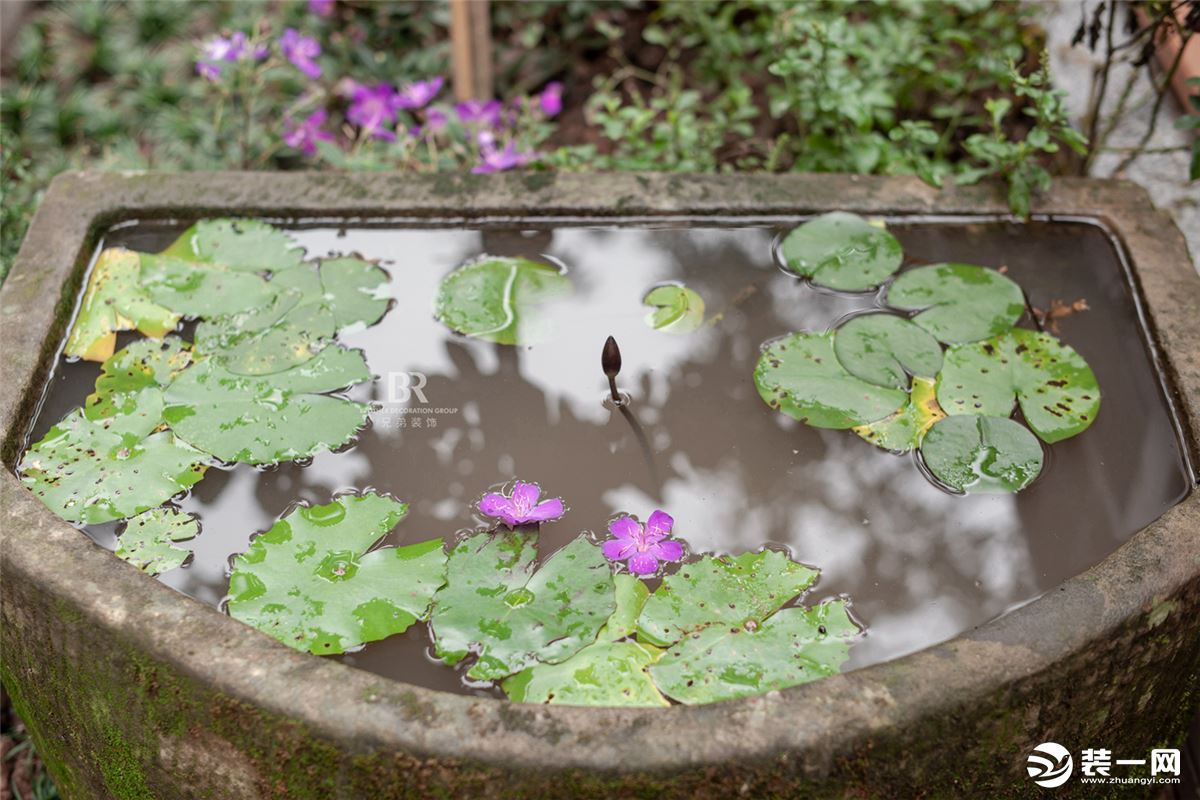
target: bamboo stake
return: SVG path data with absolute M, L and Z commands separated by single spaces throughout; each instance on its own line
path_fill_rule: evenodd
M 460 101 L 471 99 L 491 99 L 493 95 L 492 46 L 490 28 L 489 0 L 449 0 L 451 13 L 451 41 L 453 61 L 453 78 L 455 96 Z

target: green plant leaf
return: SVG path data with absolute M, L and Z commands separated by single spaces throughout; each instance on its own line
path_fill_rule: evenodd
M 220 265 L 230 270 L 248 272 L 276 271 L 300 266 L 303 259 L 303 250 L 283 231 L 267 223 L 251 219 L 211 219 L 199 221 L 189 228 L 160 255 L 182 259 Z
M 556 664 L 536 664 L 504 680 L 502 687 L 509 699 L 516 702 L 595 706 L 638 706 L 642 707 L 665 706 L 670 705 L 656 687 L 646 670 L 662 653 L 655 648 L 633 642 L 600 641 L 587 646 L 566 660 Z
M 361 352 L 331 345 L 305 364 L 266 376 L 242 376 L 231 373 L 210 360 L 202 360 L 180 374 L 166 391 L 164 418 L 180 438 L 226 462 L 269 464 L 306 457 L 346 444 L 365 423 L 370 406 L 323 394 L 371 379 Z
M 687 334 L 697 329 L 704 323 L 705 305 L 703 298 L 693 290 L 685 286 L 674 284 L 656 286 L 648 292 L 643 299 L 643 304 L 654 309 L 646 318 L 646 323 L 653 329 L 676 334 Z
M 84 415 L 92 421 L 108 420 L 108 430 L 120 434 L 147 435 L 162 425 L 163 390 L 191 361 L 191 353 L 185 341 L 175 335 L 160 340 L 146 339 L 135 341 L 103 362 L 101 375 L 96 379 L 95 392 L 85 400 Z
M 901 245 L 889 232 L 857 215 L 843 212 L 833 212 L 822 215 L 795 228 L 782 240 L 781 251 L 785 266 L 794 273 L 810 279 L 816 284 L 836 290 L 859 291 L 873 289 L 899 269 L 903 258 Z
M 791 560 L 784 554 L 770 549 L 755 553 L 744 553 L 738 556 L 707 556 L 680 567 L 678 571 L 665 577 L 662 583 L 646 602 L 638 621 L 639 638 L 659 646 L 667 646 L 710 625 L 726 628 L 740 626 L 747 620 L 759 622 L 810 587 L 818 575 L 818 571 Z
M 537 307 L 546 302 L 570 293 L 572 289 L 570 280 L 555 267 L 520 258 L 486 256 L 459 267 L 444 278 L 441 284 L 436 305 L 436 317 L 450 329 L 469 336 L 500 344 L 527 344 L 537 340 L 543 333 L 537 319 Z
M 947 417 L 934 425 L 925 436 L 920 449 L 923 461 L 936 478 L 949 487 L 961 492 L 992 493 L 1016 492 L 1026 487 L 1039 475 L 1043 465 L 1043 451 L 1036 437 L 1020 424 L 1005 417 L 968 415 Z
M 556 552 L 535 572 L 537 535 L 519 530 L 477 534 L 461 541 L 450 554 L 446 586 L 436 596 L 430 623 L 438 657 L 453 666 L 473 651 L 479 656 L 466 675 L 475 680 L 500 680 L 538 662 L 559 663 L 596 640 L 596 635 L 616 608 L 611 570 L 599 548 L 581 536 Z
M 843 429 L 871 423 L 888 417 L 904 405 L 908 393 L 897 389 L 873 385 L 851 375 L 841 364 L 836 356 L 833 344 L 834 333 L 821 334 L 802 332 L 771 342 L 758 361 L 754 377 L 759 394 L 768 405 L 814 427 Z
M 901 409 L 891 416 L 870 424 L 853 428 L 854 432 L 867 441 L 883 449 L 899 453 L 907 452 L 918 447 L 931 426 L 946 416 L 938 404 L 936 396 L 936 382 L 922 378 L 913 378 L 909 399 Z
M 192 515 L 173 508 L 161 507 L 146 511 L 130 519 L 119 536 L 115 555 L 146 572 L 155 575 L 183 565 L 191 554 L 189 550 L 177 547 L 172 543 L 190 540 L 200 533 L 199 521 Z
M 103 362 L 114 353 L 117 331 L 136 330 L 147 336 L 161 337 L 176 327 L 180 319 L 178 314 L 152 301 L 139 284 L 140 263 L 139 254 L 120 248 L 110 248 L 101 252 L 91 273 L 78 315 L 72 325 L 64 351 L 65 356 Z
M 638 619 L 649 595 L 649 589 L 641 579 L 629 573 L 622 573 L 613 575 L 616 608 L 599 635 L 599 639 L 616 640 L 631 636 L 636 632 Z
M 355 258 L 322 259 L 319 269 L 320 279 L 327 298 L 327 304 L 334 315 L 337 329 L 343 331 L 351 327 L 373 325 L 383 317 L 390 305 L 389 299 L 382 294 L 382 288 L 388 281 L 387 273 L 375 264 Z
M 1045 442 L 1054 443 L 1081 433 L 1093 423 L 1099 411 L 1101 393 L 1094 373 L 1077 351 L 1050 334 L 1014 328 L 1008 334 L 981 342 L 954 346 L 948 350 L 937 388 L 938 401 L 948 414 L 971 414 L 1006 417 L 1011 414 L 1014 403 L 1018 401 L 1028 426 Z
M 834 338 L 834 347 L 838 362 L 852 375 L 871 384 L 905 390 L 909 388 L 909 375 L 933 379 L 941 368 L 943 356 L 941 347 L 936 339 L 923 329 L 907 319 L 889 314 L 873 313 L 854 317 L 837 328 Z
M 912 269 L 900 275 L 887 290 L 886 301 L 891 307 L 911 311 L 921 311 L 912 320 L 940 341 L 951 344 L 977 341 L 1005 333 L 1015 324 L 1025 310 L 1024 294 L 1017 284 L 997 271 L 982 267 L 956 263 L 943 263 Z
M 334 654 L 405 631 L 415 621 L 427 619 L 432 598 L 445 579 L 446 556 L 441 538 L 401 547 L 386 547 L 367 552 L 405 516 L 408 506 L 389 497 L 369 493 L 341 497 L 326 505 L 301 507 L 283 517 L 265 533 L 254 538 L 246 552 L 235 557 L 230 578 L 228 613 L 294 648 L 317 654 Z
M 95 421 L 87 418 L 80 408 L 68 415 L 27 451 L 18 468 L 24 484 L 52 510 L 67 521 L 94 524 L 130 517 L 160 505 L 200 480 L 210 459 L 166 430 L 146 437 L 117 431 L 122 427 L 117 416 Z
M 265 280 L 253 273 L 231 271 L 217 265 L 192 262 L 153 254 L 141 254 L 140 284 L 149 297 L 156 303 L 187 317 L 212 317 L 236 313 L 259 308 L 271 301 L 274 292 Z

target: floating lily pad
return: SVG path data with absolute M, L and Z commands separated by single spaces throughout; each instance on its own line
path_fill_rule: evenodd
M 1025 310 L 1024 294 L 1017 284 L 997 271 L 979 266 L 955 263 L 946 263 L 922 267 L 908 271 L 898 277 L 887 290 L 886 303 L 895 308 L 912 311 L 921 310 L 912 320 L 941 341 L 949 344 L 971 342 L 1003 334 L 1013 326 Z
M 297 304 L 297 295 L 278 295 L 270 305 L 258 311 L 203 322 L 196 328 L 196 352 L 210 356 L 216 363 L 235 374 L 253 376 L 271 375 L 304 364 L 327 346 L 336 333 L 335 315 L 322 303 Z
M 130 517 L 158 506 L 202 479 L 209 458 L 165 430 L 143 438 L 139 435 L 117 432 L 121 426 L 113 417 L 95 421 L 87 418 L 81 409 L 76 409 L 55 426 L 25 454 L 19 467 L 23 483 L 52 510 L 64 519 L 73 522 L 95 524 Z
M 914 377 L 908 402 L 898 411 L 885 419 L 866 425 L 852 428 L 860 437 L 885 450 L 901 453 L 917 448 L 931 426 L 946 416 L 937 401 L 934 381 Z
M 110 248 L 101 252 L 90 276 L 78 315 L 72 325 L 64 351 L 65 355 L 93 361 L 104 361 L 115 352 L 116 332 L 135 329 L 146 336 L 160 337 L 177 327 L 180 316 L 171 310 L 152 301 L 139 284 L 140 264 L 139 254 L 120 248 Z
M 851 375 L 873 384 L 903 390 L 909 389 L 909 375 L 933 379 L 941 368 L 943 356 L 941 347 L 936 339 L 923 329 L 907 319 L 889 314 L 873 313 L 854 317 L 839 327 L 835 332 L 834 349 L 839 362 Z
M 1026 487 L 1039 475 L 1043 465 L 1043 451 L 1036 437 L 1020 424 L 1005 417 L 968 415 L 947 417 L 934 425 L 925 436 L 920 449 L 925 464 L 937 479 L 947 486 L 960 492 L 993 493 L 1016 492 Z
M 327 304 L 334 315 L 337 329 L 341 331 L 351 327 L 373 325 L 382 318 L 390 306 L 390 301 L 381 289 L 388 281 L 387 273 L 375 264 L 356 258 L 336 258 L 323 260 L 319 268 L 320 279 L 327 298 Z
M 908 393 L 894 388 L 876 386 L 853 376 L 842 366 L 835 354 L 832 333 L 820 334 L 801 332 L 770 343 L 757 363 L 754 379 L 759 394 L 768 405 L 814 427 L 843 429 L 871 423 L 888 417 L 904 405 Z
M 699 328 L 704 322 L 705 306 L 703 298 L 693 290 L 685 286 L 674 284 L 659 285 L 650 290 L 643 299 L 643 304 L 654 309 L 646 318 L 646 323 L 654 329 L 676 334 L 689 333 Z
M 267 223 L 250 219 L 211 219 L 198 222 L 189 228 L 160 255 L 220 265 L 235 271 L 254 272 L 283 270 L 299 266 L 303 260 L 303 249 L 283 231 Z
M 388 497 L 371 493 L 341 497 L 326 505 L 299 508 L 276 522 L 267 532 L 254 538 L 247 552 L 235 557 L 230 581 L 229 614 L 294 648 L 318 654 L 334 654 L 405 631 L 415 621 L 427 619 L 432 596 L 444 582 L 446 559 L 441 538 L 402 547 L 387 547 L 367 552 L 405 516 L 408 506 Z
M 1098 415 L 1101 395 L 1095 375 L 1081 356 L 1072 348 L 1049 334 L 1014 328 L 1009 334 L 982 342 L 959 345 L 948 349 L 937 389 L 939 403 L 950 414 L 971 414 L 1006 417 L 1011 414 L 1015 402 L 1019 402 L 1027 424 L 1044 442 L 1053 443 L 1077 435 L 1089 427 Z
M 517 702 L 594 706 L 654 707 L 670 705 L 657 688 L 646 670 L 662 653 L 656 648 L 634 642 L 617 642 L 601 641 L 589 645 L 559 664 L 537 664 L 503 681 L 502 688 L 510 699 Z
M 191 354 L 186 342 L 174 335 L 162 339 L 142 339 L 132 343 L 106 360 L 95 385 L 95 392 L 86 399 L 84 410 L 86 418 L 95 421 L 108 420 L 107 429 L 116 433 L 146 436 L 162 424 L 163 390 L 191 361 Z
M 786 267 L 794 273 L 811 279 L 815 284 L 837 290 L 858 291 L 873 289 L 899 269 L 903 258 L 900 242 L 885 229 L 857 215 L 843 212 L 833 212 L 818 217 L 795 228 L 782 240 L 781 251 Z
M 163 417 L 180 438 L 224 461 L 257 464 L 271 464 L 310 456 L 346 444 L 365 423 L 370 406 L 323 394 L 371 379 L 361 351 L 330 346 L 305 364 L 266 376 L 238 376 L 207 359 L 184 371 L 167 389 Z
M 540 337 L 542 327 L 537 320 L 538 305 L 570 293 L 572 289 L 569 279 L 555 267 L 521 258 L 495 257 L 488 256 L 457 268 L 442 280 L 436 305 L 436 316 L 446 326 L 462 334 L 500 344 L 528 344 Z
M 706 703 L 757 695 L 797 685 L 838 673 L 847 658 L 851 642 L 860 632 L 849 616 L 844 601 L 836 600 L 823 603 L 811 609 L 789 608 L 778 611 L 760 622 L 752 619 L 742 623 L 708 625 L 673 646 L 647 669 L 658 688 L 671 698 L 686 704 Z
M 199 521 L 192 515 L 173 508 L 162 507 L 146 511 L 129 520 L 119 538 L 115 555 L 148 573 L 155 575 L 183 565 L 190 555 L 190 551 L 184 548 L 176 547 L 174 543 L 190 540 L 200 533 Z
M 188 317 L 211 317 L 232 314 L 262 307 L 272 300 L 275 292 L 264 279 L 252 273 L 231 271 L 221 266 L 192 262 L 170 257 L 142 253 L 140 283 L 144 291 L 155 303 Z
M 621 573 L 613 575 L 616 607 L 598 638 L 613 641 L 633 635 L 637 629 L 637 621 L 649 596 L 649 590 L 645 583 L 638 577 L 628 573 Z
M 446 586 L 437 594 L 430 622 L 437 656 L 452 666 L 473 652 L 479 656 L 466 675 L 475 680 L 499 680 L 540 662 L 558 664 L 593 642 L 615 608 L 613 581 L 609 565 L 598 548 L 582 535 L 555 553 L 535 572 L 537 535 L 520 531 L 477 534 L 461 541 L 450 554 Z

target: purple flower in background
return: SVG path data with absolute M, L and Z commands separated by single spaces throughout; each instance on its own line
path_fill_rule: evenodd
M 448 117 L 446 113 L 440 109 L 436 108 L 428 108 L 425 113 L 425 130 L 429 132 L 434 132 L 444 129 L 448 122 Z
M 246 35 L 239 31 L 228 37 L 212 37 L 201 45 L 202 57 L 196 62 L 196 72 L 208 81 L 215 81 L 221 76 L 221 62 L 236 62 L 244 54 L 247 41 Z
M 395 122 L 399 107 L 399 97 L 392 86 L 382 83 L 374 86 L 355 85 L 351 97 L 351 103 L 347 113 L 347 119 L 352 123 L 358 125 L 372 137 L 392 141 L 396 140 L 395 133 L 388 128 Z
M 198 61 L 195 66 L 197 74 L 209 81 L 215 81 L 219 79 L 221 73 L 220 66 L 216 64 L 204 61 Z
M 429 104 L 440 91 L 444 83 L 444 77 L 438 76 L 429 80 L 409 83 L 399 90 L 397 103 L 399 108 L 406 109 L 420 109 Z
M 478 504 L 479 511 L 485 515 L 502 521 L 511 528 L 525 523 L 539 523 L 558 519 L 566 512 L 561 498 L 553 498 L 538 502 L 542 491 L 537 484 L 517 481 L 514 486 L 510 497 L 495 492 L 486 494 Z
M 502 109 L 502 104 L 497 100 L 484 101 L 474 100 L 469 100 L 456 104 L 455 111 L 460 121 L 465 124 L 483 123 L 490 126 L 496 126 L 499 122 Z
M 332 15 L 337 0 L 308 0 L 308 8 L 310 12 L 322 17 L 326 18 Z
M 286 119 L 283 140 L 288 146 L 300 150 L 307 156 L 316 153 L 316 141 L 334 141 L 334 135 L 322 128 L 328 118 L 325 109 L 319 109 L 298 123 L 290 119 Z
M 562 111 L 563 105 L 562 100 L 563 84 L 559 82 L 552 82 L 544 88 L 539 98 L 539 101 L 542 112 L 549 117 L 557 116 Z
M 322 73 L 321 67 L 312 61 L 322 53 L 319 43 L 314 38 L 302 36 L 295 28 L 287 28 L 279 40 L 280 47 L 283 54 L 292 64 L 310 79 L 315 79 L 320 77 Z
M 646 575 L 656 573 L 660 561 L 673 562 L 681 560 L 683 556 L 683 545 L 677 540 L 669 539 L 674 521 L 671 516 L 660 510 L 655 510 L 644 526 L 631 516 L 621 516 L 609 523 L 609 531 L 615 538 L 604 542 L 602 549 L 604 556 L 611 561 L 625 561 L 630 572 L 636 575 Z
M 514 143 L 510 142 L 501 151 L 491 144 L 482 144 L 480 154 L 480 163 L 472 169 L 472 173 L 490 173 L 508 170 L 526 164 L 534 154 L 518 152 Z

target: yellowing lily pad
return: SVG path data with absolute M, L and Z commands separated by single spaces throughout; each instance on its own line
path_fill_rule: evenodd
M 192 539 L 200 532 L 199 521 L 192 515 L 173 508 L 163 507 L 143 512 L 128 521 L 119 537 L 115 555 L 153 576 L 183 565 L 191 555 L 189 550 L 175 546 L 175 543 Z
M 436 316 L 447 327 L 465 335 L 500 344 L 527 344 L 537 340 L 544 332 L 537 316 L 539 305 L 570 293 L 572 289 L 569 279 L 555 267 L 521 258 L 486 256 L 456 269 L 442 280 L 436 304 Z
M 900 410 L 885 419 L 866 425 L 852 428 L 860 437 L 883 449 L 899 453 L 907 452 L 918 447 L 930 427 L 947 415 L 937 403 L 935 382 L 922 378 L 913 378 L 909 400 Z
M 142 339 L 132 343 L 106 360 L 95 385 L 95 392 L 86 399 L 84 410 L 85 416 L 94 421 L 107 420 L 108 430 L 118 433 L 145 436 L 162 426 L 163 390 L 191 361 L 191 353 L 184 341 L 175 335 L 160 339 Z
M 104 361 L 115 352 L 116 332 L 135 329 L 146 336 L 161 337 L 176 327 L 180 319 L 179 314 L 153 301 L 139 285 L 140 261 L 138 253 L 120 248 L 109 248 L 100 254 L 93 269 L 77 316 L 72 325 L 64 351 L 65 356 L 94 361 Z
M 812 280 L 815 284 L 837 290 L 858 291 L 874 289 L 900 268 L 903 257 L 901 245 L 886 229 L 857 215 L 843 212 L 831 212 L 804 223 L 791 231 L 782 241 L 781 252 L 786 267 L 792 272 Z

